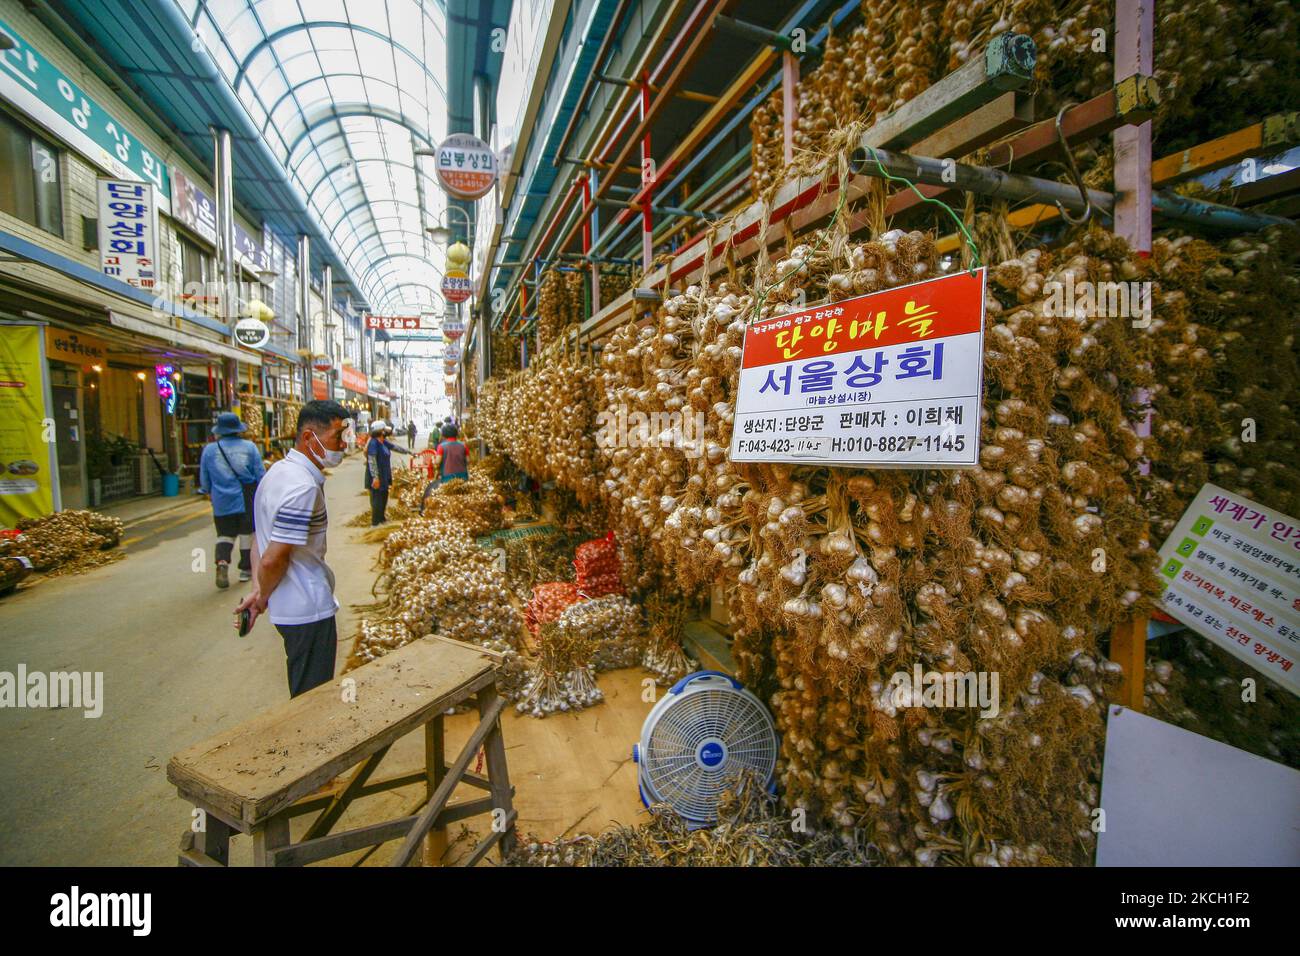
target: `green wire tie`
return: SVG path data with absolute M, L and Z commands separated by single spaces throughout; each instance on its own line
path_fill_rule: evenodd
M 870 151 L 871 155 L 882 175 L 886 180 L 903 183 L 917 195 L 923 202 L 937 204 L 951 216 L 968 245 L 974 258 L 976 265 L 969 270 L 971 275 L 975 274 L 976 269 L 984 265 L 978 249 L 965 225 L 964 221 L 945 203 L 938 199 L 925 196 L 914 183 L 904 177 L 894 175 L 888 172 L 883 165 L 874 147 L 869 146 L 865 148 Z

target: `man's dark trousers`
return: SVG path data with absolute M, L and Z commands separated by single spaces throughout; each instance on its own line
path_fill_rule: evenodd
M 309 624 L 287 625 L 274 625 L 283 638 L 287 660 L 287 673 L 291 697 L 295 697 L 317 686 L 333 681 L 337 646 L 336 616 L 332 616 Z

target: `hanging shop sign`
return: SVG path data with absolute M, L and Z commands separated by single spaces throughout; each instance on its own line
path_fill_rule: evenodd
M 167 212 L 170 186 L 168 167 L 140 143 L 130 129 L 102 107 L 4 21 L 0 21 L 0 31 L 12 41 L 13 48 L 0 51 L 0 98 L 12 104 L 110 174 L 118 178 L 151 183 L 159 190 L 159 201 Z
M 442 331 L 445 338 L 450 341 L 454 341 L 460 338 L 464 334 L 465 328 L 464 323 L 459 320 L 447 319 L 442 323 Z
M 1159 551 L 1163 611 L 1300 696 L 1300 672 L 1293 666 L 1300 657 L 1300 520 L 1208 483 L 1203 486 Z
M 35 325 L 0 325 L 0 420 L 6 424 L 0 430 L 0 527 L 13 528 L 19 519 L 46 515 L 54 511 L 57 479 L 56 442 L 47 439 L 47 365 L 43 351 L 42 328 Z
M 73 332 L 47 325 L 45 331 L 46 358 L 80 366 L 106 364 L 109 347 L 108 343 L 96 337 L 77 332 Z
M 980 269 L 862 296 L 755 323 L 746 327 L 730 453 L 731 461 L 771 462 L 832 461 L 838 466 L 889 468 L 955 468 L 976 466 L 979 455 L 985 272 Z
M 312 365 L 313 369 L 317 372 L 328 374 L 333 368 L 333 363 L 328 357 L 318 356 L 313 360 Z
M 367 314 L 365 318 L 365 328 L 370 329 L 403 330 L 418 330 L 422 328 L 421 316 L 378 316 Z
M 460 360 L 461 354 L 461 349 L 458 342 L 450 341 L 444 345 L 444 351 L 443 356 L 445 361 L 449 363 L 454 363 Z
M 177 375 L 177 368 L 170 364 L 155 365 L 155 379 L 159 399 L 164 403 L 167 414 L 174 414 L 177 402 L 177 395 L 174 382 Z
M 158 212 L 154 187 L 150 184 L 131 181 L 100 179 L 98 183 L 98 240 L 103 274 L 116 278 L 138 289 L 152 291 L 157 286 L 158 238 Z
M 324 376 L 319 374 L 313 373 L 312 378 L 312 394 L 314 399 L 326 400 L 330 398 L 331 389 L 328 382 Z
M 442 142 L 437 151 L 435 173 L 442 188 L 453 197 L 466 200 L 475 200 L 487 194 L 494 186 L 497 174 L 497 160 L 489 145 L 480 139 L 468 134 L 458 133 L 450 136 Z
M 343 386 L 347 389 L 360 394 L 366 394 L 369 388 L 367 376 L 358 369 L 346 365 L 342 368 L 341 379 Z
M 171 216 L 215 247 L 217 241 L 215 200 L 201 185 L 191 180 L 179 169 L 172 169 L 171 174 Z M 245 268 L 254 271 L 268 269 L 269 257 L 262 239 L 249 234 L 235 221 L 234 226 L 234 252 L 236 260 Z
M 470 278 L 464 273 L 455 274 L 448 272 L 441 282 L 441 290 L 444 297 L 448 302 L 457 303 L 466 301 L 472 293 L 472 284 Z
M 246 317 L 237 321 L 234 327 L 234 338 L 240 344 L 249 348 L 261 350 L 270 340 L 270 328 L 266 322 L 254 317 Z

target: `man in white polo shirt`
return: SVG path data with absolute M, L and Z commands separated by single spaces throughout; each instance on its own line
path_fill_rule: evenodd
M 333 594 L 334 575 L 325 562 L 327 522 L 323 470 L 341 463 L 351 423 L 348 410 L 335 401 L 317 400 L 304 404 L 298 418 L 295 445 L 284 459 L 271 466 L 257 487 L 254 504 L 256 530 L 252 557 L 254 590 L 236 610 L 248 609 L 253 619 L 266 612 L 284 640 L 291 697 L 333 680 L 337 645 L 336 613 L 339 605 Z

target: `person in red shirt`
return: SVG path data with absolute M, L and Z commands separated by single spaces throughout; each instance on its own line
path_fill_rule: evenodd
M 453 423 L 443 426 L 441 433 L 443 439 L 438 445 L 434 456 L 435 468 L 440 484 L 457 478 L 468 480 L 467 451 L 465 444 L 458 439 L 458 428 Z

